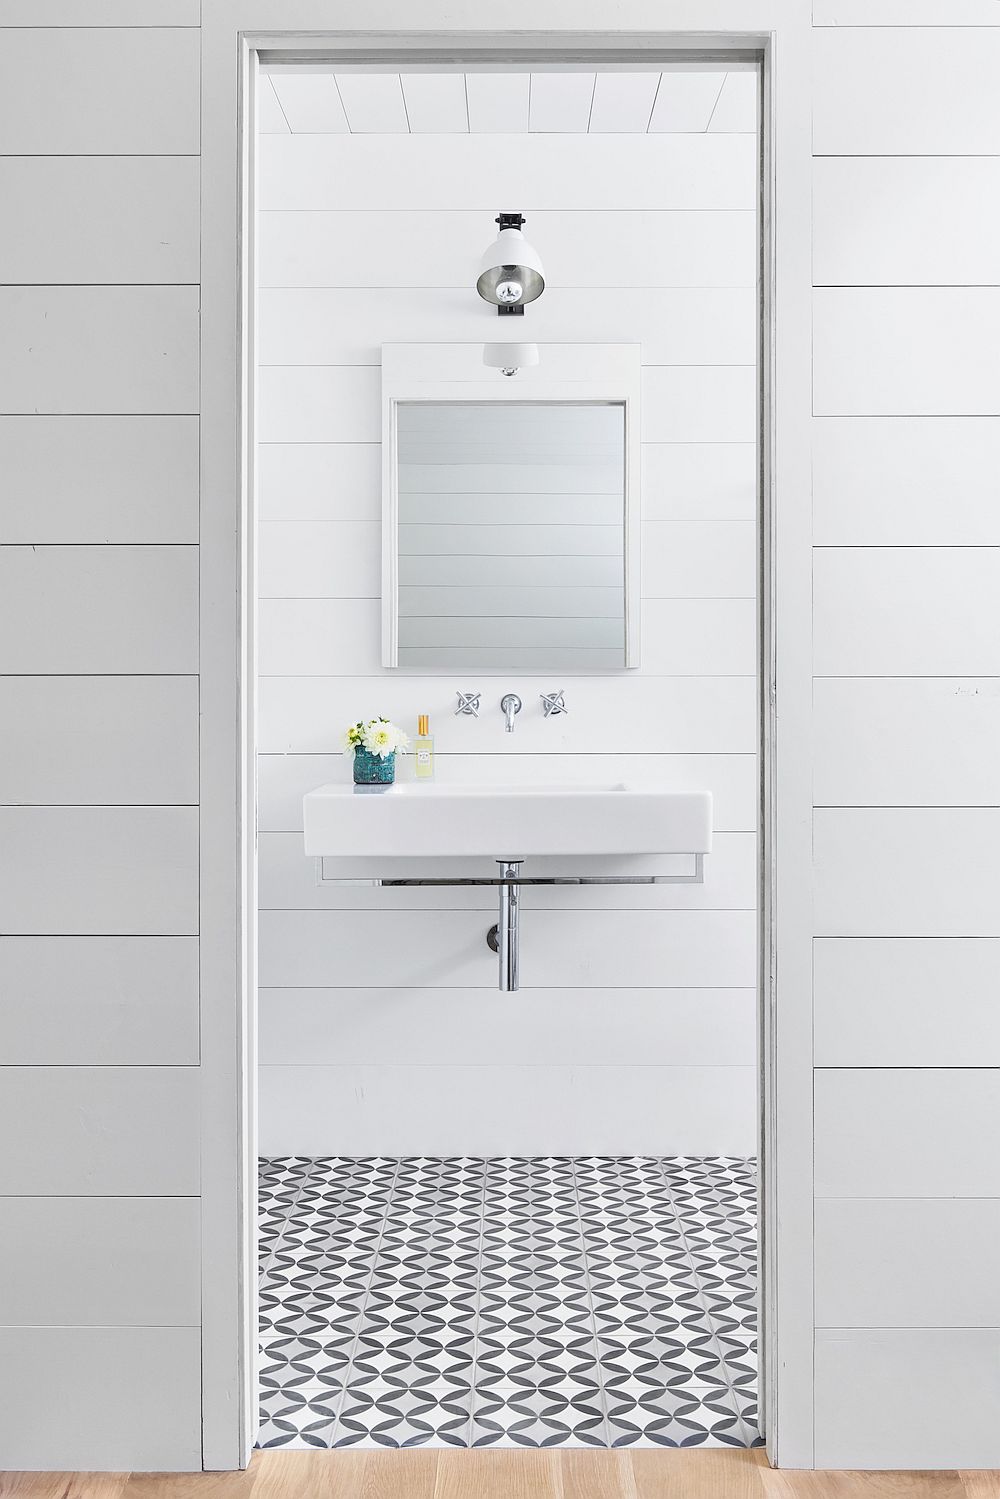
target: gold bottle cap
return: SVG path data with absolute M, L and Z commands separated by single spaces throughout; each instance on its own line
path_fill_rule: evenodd
M 418 736 L 427 736 L 429 732 L 429 718 L 427 714 L 421 714 L 418 718 Z

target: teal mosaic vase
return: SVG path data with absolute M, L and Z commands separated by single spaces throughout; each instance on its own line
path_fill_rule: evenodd
M 395 751 L 384 757 L 379 756 L 360 745 L 354 748 L 353 779 L 357 785 L 384 785 L 393 783 L 395 770 Z

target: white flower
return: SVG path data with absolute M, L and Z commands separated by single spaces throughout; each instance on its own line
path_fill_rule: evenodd
M 383 718 L 376 718 L 366 721 L 359 721 L 346 729 L 342 739 L 346 753 L 362 747 L 381 758 L 386 758 L 397 750 L 405 753 L 410 742 L 407 734 L 388 720 Z
M 393 734 L 390 725 L 381 721 L 373 721 L 366 727 L 363 738 L 364 747 L 371 753 L 383 759 L 393 752 L 395 747 Z
M 366 725 L 363 737 L 365 749 L 381 758 L 385 758 L 408 743 L 408 736 L 387 720 L 373 720 Z

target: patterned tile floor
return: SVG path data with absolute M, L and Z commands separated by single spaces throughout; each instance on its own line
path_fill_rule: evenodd
M 270 1159 L 261 1161 L 261 1447 L 550 1446 L 756 1446 L 755 1163 L 739 1158 L 629 1158 Z

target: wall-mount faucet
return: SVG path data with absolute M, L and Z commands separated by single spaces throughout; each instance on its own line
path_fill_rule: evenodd
M 509 734 L 513 731 L 515 715 L 520 712 L 522 705 L 520 697 L 513 693 L 506 693 L 502 699 L 500 706 L 505 716 L 505 729 Z

